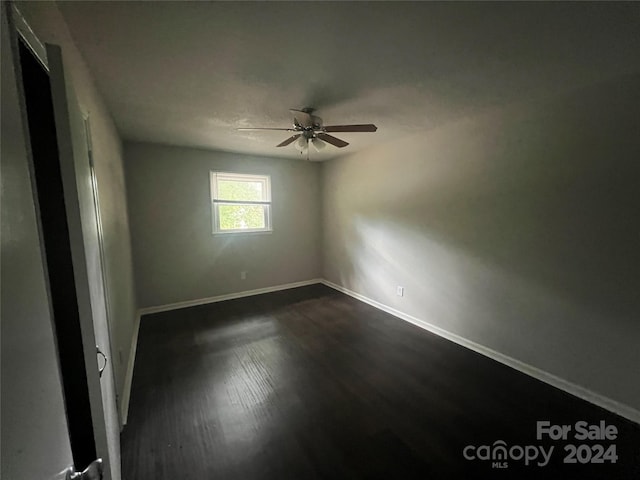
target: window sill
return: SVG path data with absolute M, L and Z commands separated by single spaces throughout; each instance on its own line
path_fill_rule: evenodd
M 213 232 L 212 235 L 215 236 L 231 236 L 254 235 L 269 234 L 273 233 L 273 229 L 267 230 L 245 230 L 223 231 Z

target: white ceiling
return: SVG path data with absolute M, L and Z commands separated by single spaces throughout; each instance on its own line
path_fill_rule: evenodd
M 312 151 L 312 158 L 324 159 L 427 130 L 488 108 L 539 97 L 640 70 L 640 3 L 453 3 L 340 2 L 60 2 L 61 9 L 124 138 L 273 156 L 300 157 L 294 146 L 275 148 L 288 132 L 237 132 L 236 127 L 288 127 L 291 123 L 288 108 L 316 107 L 325 124 L 377 123 L 378 133 L 335 134 L 352 144 L 341 150 L 329 145 L 319 155 Z

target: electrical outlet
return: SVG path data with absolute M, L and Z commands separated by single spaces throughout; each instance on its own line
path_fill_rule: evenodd
M 241 271 L 240 274 L 240 279 L 242 280 L 246 280 L 247 274 L 247 272 L 245 271 Z
M 401 297 L 405 296 L 404 295 L 404 287 L 402 286 L 397 286 L 397 295 Z

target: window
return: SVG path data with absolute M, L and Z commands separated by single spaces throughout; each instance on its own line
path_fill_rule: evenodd
M 213 234 L 224 233 L 263 232 L 271 231 L 271 200 L 270 177 L 266 175 L 254 175 L 233 173 L 211 172 L 211 189 L 213 216 Z

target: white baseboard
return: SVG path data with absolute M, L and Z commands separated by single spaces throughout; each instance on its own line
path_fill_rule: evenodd
M 121 426 L 123 427 L 127 424 L 130 398 L 135 360 L 136 355 L 141 316 L 139 311 L 138 311 L 135 319 L 128 359 L 124 382 L 120 414 L 121 418 Z
M 321 283 L 408 322 L 453 342 L 490 358 L 557 388 L 612 412 L 636 423 L 640 424 L 640 411 L 583 387 L 496 351 L 438 327 L 430 323 L 395 309 L 332 282 L 323 279 Z
M 297 282 L 250 290 L 210 297 L 180 302 L 158 306 L 146 307 L 139 310 L 141 316 L 144 315 L 163 312 L 178 309 L 218 302 L 251 296 L 299 287 L 315 284 L 323 282 L 323 279 L 318 278 Z
M 121 422 L 124 427 L 127 422 L 129 403 L 141 315 L 155 313 L 256 295 L 320 283 L 343 293 L 455 343 L 499 362 L 584 400 L 594 404 L 634 422 L 640 424 L 640 411 L 627 405 L 621 403 L 513 358 L 436 326 L 428 322 L 405 313 L 369 298 L 356 292 L 324 279 L 314 279 L 305 281 L 246 291 L 159 306 L 140 309 L 136 318 L 124 385 L 122 401 Z

